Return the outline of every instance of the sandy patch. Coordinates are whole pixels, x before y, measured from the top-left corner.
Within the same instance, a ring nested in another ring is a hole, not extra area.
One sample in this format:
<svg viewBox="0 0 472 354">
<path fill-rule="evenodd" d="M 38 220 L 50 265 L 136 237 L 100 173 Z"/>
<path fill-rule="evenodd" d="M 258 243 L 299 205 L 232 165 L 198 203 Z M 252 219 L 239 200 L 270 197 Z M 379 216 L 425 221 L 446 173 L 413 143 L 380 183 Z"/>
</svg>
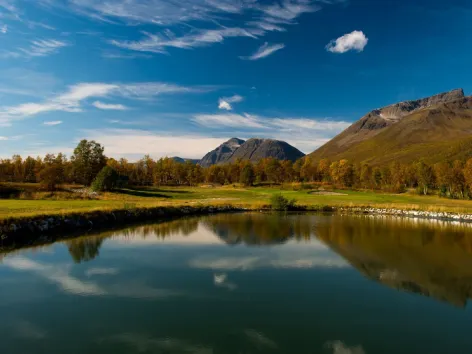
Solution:
<svg viewBox="0 0 472 354">
<path fill-rule="evenodd" d="M 327 191 L 312 191 L 307 194 L 313 195 L 328 196 L 345 196 L 349 194 L 335 192 Z"/>
</svg>

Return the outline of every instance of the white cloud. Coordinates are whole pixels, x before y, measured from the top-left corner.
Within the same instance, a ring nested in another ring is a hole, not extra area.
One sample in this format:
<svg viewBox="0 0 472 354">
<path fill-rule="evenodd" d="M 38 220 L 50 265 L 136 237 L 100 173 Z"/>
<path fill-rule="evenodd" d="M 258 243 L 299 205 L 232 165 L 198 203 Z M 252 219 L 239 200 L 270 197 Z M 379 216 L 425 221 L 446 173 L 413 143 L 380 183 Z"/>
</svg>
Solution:
<svg viewBox="0 0 472 354">
<path fill-rule="evenodd" d="M 304 13 L 314 12 L 319 10 L 322 8 L 319 6 L 314 4 L 316 1 L 304 0 L 285 0 L 281 2 L 276 2 L 270 5 L 266 6 L 260 8 L 269 19 L 272 22 L 286 23 L 288 21 L 292 21 Z M 330 3 L 332 1 L 323 1 L 326 3 Z"/>
<path fill-rule="evenodd" d="M 225 288 L 229 290 L 233 290 L 237 289 L 237 285 L 233 283 L 228 281 L 228 275 L 225 273 L 221 273 L 223 274 L 215 274 L 213 275 L 214 279 L 214 285 L 217 287 Z"/>
<path fill-rule="evenodd" d="M 341 268 L 349 266 L 341 257 L 334 256 L 328 251 L 325 253 L 320 252 L 318 255 L 316 252 L 312 255 L 303 256 L 296 253 L 292 254 L 280 252 L 263 256 L 231 257 L 211 257 L 207 256 L 194 259 L 189 262 L 189 266 L 193 268 L 204 269 L 210 269 L 216 271 L 234 271 L 238 270 L 243 271 L 258 269 L 276 268 L 291 269 L 326 268 Z"/>
<path fill-rule="evenodd" d="M 71 265 L 66 264 L 52 265 L 38 262 L 22 257 L 12 257 L 4 260 L 2 264 L 14 270 L 31 272 L 53 284 L 57 285 L 60 290 L 69 294 L 84 296 L 112 296 L 130 298 L 154 299 L 172 296 L 181 296 L 181 293 L 166 289 L 153 288 L 146 285 L 135 282 L 128 284 L 113 284 L 105 286 L 101 286 L 94 282 L 89 281 L 85 281 L 71 275 Z"/>
<path fill-rule="evenodd" d="M 333 131 L 337 133 L 349 127 L 352 123 L 343 121 L 317 120 L 313 119 L 299 118 L 275 118 L 270 120 L 270 124 L 274 126 L 274 127 L 278 127 L 284 130 L 289 131 L 297 130 L 301 129 L 305 130 L 322 131 Z"/>
<path fill-rule="evenodd" d="M 62 48 L 70 45 L 69 43 L 64 41 L 52 39 L 40 39 L 38 40 L 31 41 L 29 46 L 25 47 L 19 47 L 12 51 L 5 51 L 0 53 L 0 57 L 5 58 L 23 58 L 42 57 L 54 54 L 58 52 Z"/>
<path fill-rule="evenodd" d="M 126 110 L 129 109 L 125 106 L 121 104 L 108 104 L 98 101 L 96 101 L 92 104 L 97 108 L 103 110 Z"/>
<path fill-rule="evenodd" d="M 0 33 L 5 34 L 8 32 L 8 26 L 6 25 L 2 25 L 0 28 Z"/>
<path fill-rule="evenodd" d="M 242 101 L 243 101 L 244 98 L 242 96 L 238 95 L 235 95 L 231 97 L 223 97 L 219 99 L 219 103 L 218 108 L 223 110 L 227 110 L 229 111 L 233 109 L 232 105 L 230 104 L 234 103 L 238 103 Z"/>
<path fill-rule="evenodd" d="M 235 37 L 244 37 L 257 38 L 257 36 L 263 34 L 263 32 L 259 30 L 249 30 L 235 27 L 235 28 L 209 29 L 188 33 L 179 37 L 168 31 L 164 31 L 163 33 L 155 34 L 144 32 L 145 38 L 139 41 L 129 41 L 111 40 L 110 43 L 118 47 L 131 50 L 138 51 L 156 53 L 166 53 L 166 47 L 173 47 L 183 49 L 190 49 L 198 47 L 202 47 L 223 42 L 225 39 Z"/>
<path fill-rule="evenodd" d="M 186 158 L 200 158 L 220 144 L 224 141 L 229 139 L 229 137 L 214 138 L 206 136 L 194 135 L 187 135 L 171 136 L 142 130 L 124 129 L 106 129 L 102 130 L 85 131 L 85 138 L 98 141 L 105 146 L 105 152 L 107 156 L 118 158 L 123 157 L 131 159 L 138 159 L 147 154 L 154 158 L 159 158 L 169 156 L 182 156 Z"/>
<path fill-rule="evenodd" d="M 4 136 L 0 136 L 0 141 L 5 141 L 9 140 L 9 138 Z"/>
<path fill-rule="evenodd" d="M 295 117 L 268 117 L 249 114 L 221 113 L 215 114 L 197 114 L 191 119 L 198 124 L 209 129 L 215 130 L 217 129 L 222 133 L 228 136 L 238 135 L 240 137 L 260 137 L 271 138 L 285 141 L 294 146 L 305 153 L 309 153 L 327 142 L 336 135 L 351 125 L 351 122 L 333 120 L 328 118 L 324 119 L 315 119 Z"/>
<path fill-rule="evenodd" d="M 48 126 L 52 126 L 59 125 L 63 123 L 62 121 L 47 121 L 43 123 L 44 125 Z"/>
<path fill-rule="evenodd" d="M 331 41 L 326 47 L 327 50 L 334 53 L 344 53 L 353 50 L 360 52 L 362 52 L 368 43 L 368 39 L 362 31 L 354 31 L 350 33 Z"/>
<path fill-rule="evenodd" d="M 274 31 L 284 31 L 286 26 L 297 24 L 295 20 L 303 14 L 320 10 L 320 2 L 325 5 L 338 2 L 343 0 L 181 0 L 177 1 L 163 0 L 117 0 L 104 2 L 100 0 L 72 0 L 68 6 L 60 2 L 49 2 L 48 4 L 101 21 L 117 25 L 121 24 L 133 26 L 137 24 L 148 24 L 161 26 L 164 30 L 159 34 L 144 33 L 147 37 L 139 41 L 111 40 L 110 43 L 119 47 L 136 51 L 156 53 L 165 53 L 167 47 L 189 49 L 223 42 L 226 38 L 235 37 L 260 37 Z M 234 27 L 234 21 L 241 20 L 242 26 Z M 174 33 L 171 29 L 178 29 L 178 33 Z"/>
<path fill-rule="evenodd" d="M 99 295 L 104 295 L 105 291 L 96 284 L 88 282 L 84 282 L 74 277 L 70 276 L 67 268 L 43 264 L 23 257 L 5 258 L 4 263 L 6 266 L 16 270 L 33 272 L 53 283 L 57 284 L 65 292 L 78 295 L 90 295 L 94 296 Z"/>
<path fill-rule="evenodd" d="M 264 128 L 257 116 L 246 114 L 243 115 L 227 113 L 225 114 L 203 114 L 197 115 L 192 119 L 199 124 L 208 127 L 239 127 L 260 128 Z"/>
<path fill-rule="evenodd" d="M 91 98 L 99 98 L 115 96 L 130 99 L 151 99 L 164 94 L 203 93 L 216 89 L 215 87 L 205 86 L 186 87 L 173 84 L 157 82 L 145 82 L 143 83 L 122 84 L 92 83 L 80 83 L 69 87 L 68 91 L 39 103 L 25 103 L 17 106 L 5 107 L 0 107 L 0 124 L 7 123 L 12 120 L 33 116 L 41 113 L 53 111 L 82 112 L 82 102 Z M 94 106 L 103 109 L 124 109 L 123 105 L 106 105 L 100 102 Z"/>
<path fill-rule="evenodd" d="M 14 4 L 15 2 L 11 0 L 0 0 L 0 8 L 3 8 L 8 11 L 13 13 L 18 12 L 18 10 Z"/>
<path fill-rule="evenodd" d="M 336 341 L 326 343 L 325 347 L 332 350 L 334 354 L 365 354 L 365 352 L 362 346 L 354 346 L 350 347 L 345 344 L 341 341 L 338 340 Z"/>
<path fill-rule="evenodd" d="M 277 51 L 282 49 L 285 48 L 285 44 L 279 44 L 269 45 L 266 41 L 255 53 L 248 57 L 242 57 L 244 56 L 239 57 L 242 59 L 249 60 L 258 60 L 266 57 L 269 56 Z"/>
<path fill-rule="evenodd" d="M 303 118 L 278 118 L 266 117 L 248 114 L 246 113 L 243 115 L 232 113 L 222 113 L 220 114 L 203 114 L 195 115 L 193 120 L 199 124 L 209 127 L 241 127 L 272 129 L 276 129 L 279 131 L 288 131 L 286 132 L 303 130 L 322 131 L 330 131 L 339 132 L 349 127 L 352 123 L 341 121 L 336 121 L 325 119 L 324 120 Z"/>
<path fill-rule="evenodd" d="M 166 0 L 116 0 L 112 2 L 105 2 L 98 0 L 73 0 L 71 9 L 84 15 L 103 21 L 117 20 L 122 20 L 126 23 L 147 23 L 165 26 L 184 23 L 191 21 L 209 21 L 221 19 L 225 15 L 248 15 L 254 18 L 259 18 L 263 16 L 274 21 L 292 21 L 302 14 L 318 10 L 319 6 L 315 5 L 316 0 L 285 0 L 281 1 L 275 0 L 264 1 L 256 0 L 181 0 L 177 2 Z M 321 1 L 328 4 L 336 1 Z"/>
</svg>

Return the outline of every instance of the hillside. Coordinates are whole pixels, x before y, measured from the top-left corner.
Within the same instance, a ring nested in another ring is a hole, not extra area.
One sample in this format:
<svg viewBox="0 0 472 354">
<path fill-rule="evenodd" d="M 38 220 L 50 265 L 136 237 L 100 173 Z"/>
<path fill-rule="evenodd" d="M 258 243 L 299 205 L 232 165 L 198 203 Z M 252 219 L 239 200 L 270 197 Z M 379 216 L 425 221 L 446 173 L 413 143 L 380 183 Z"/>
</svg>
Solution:
<svg viewBox="0 0 472 354">
<path fill-rule="evenodd" d="M 246 141 L 237 138 L 233 138 L 224 143 L 214 150 L 208 153 L 200 162 L 200 166 L 207 167 L 216 164 L 232 163 L 239 159 L 244 160 L 248 160 L 252 162 L 257 162 L 262 159 L 271 157 L 281 160 L 286 160 L 295 161 L 305 155 L 300 151 L 286 142 L 269 139 L 258 139 L 254 138 Z"/>
<path fill-rule="evenodd" d="M 208 153 L 200 160 L 199 164 L 203 167 L 208 167 L 212 165 L 217 164 L 224 163 L 228 161 L 236 150 L 244 143 L 244 140 L 236 138 L 233 138 L 222 144 L 215 149 Z"/>
<path fill-rule="evenodd" d="M 175 156 L 176 157 L 171 157 L 171 159 L 178 163 L 184 163 L 189 162 L 193 164 L 197 164 L 199 161 L 200 160 L 196 159 L 183 158 Z"/>
<path fill-rule="evenodd" d="M 326 158 L 333 160 L 347 159 L 353 162 L 365 162 L 374 165 L 386 164 L 394 161 L 409 162 L 422 158 L 431 163 L 446 160 L 463 159 L 472 157 L 472 97 L 465 97 L 461 89 L 415 101 L 403 102 L 370 112 L 332 140 L 308 156 L 315 160 Z"/>
</svg>

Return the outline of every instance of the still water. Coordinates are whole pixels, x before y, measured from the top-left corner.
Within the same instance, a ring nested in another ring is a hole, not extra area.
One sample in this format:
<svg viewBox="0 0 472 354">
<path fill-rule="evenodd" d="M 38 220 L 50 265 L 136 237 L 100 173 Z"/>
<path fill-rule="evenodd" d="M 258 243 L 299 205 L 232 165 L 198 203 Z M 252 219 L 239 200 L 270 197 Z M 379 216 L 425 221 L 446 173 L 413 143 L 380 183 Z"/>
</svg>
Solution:
<svg viewBox="0 0 472 354">
<path fill-rule="evenodd" d="M 423 220 L 323 215 L 284 215 L 253 213 L 189 218 L 84 237 L 43 247 L 22 250 L 0 255 L 0 354 L 34 353 L 101 353 L 282 353 L 373 354 L 472 353 L 472 309 L 468 302 L 472 294 L 472 226 Z"/>
</svg>

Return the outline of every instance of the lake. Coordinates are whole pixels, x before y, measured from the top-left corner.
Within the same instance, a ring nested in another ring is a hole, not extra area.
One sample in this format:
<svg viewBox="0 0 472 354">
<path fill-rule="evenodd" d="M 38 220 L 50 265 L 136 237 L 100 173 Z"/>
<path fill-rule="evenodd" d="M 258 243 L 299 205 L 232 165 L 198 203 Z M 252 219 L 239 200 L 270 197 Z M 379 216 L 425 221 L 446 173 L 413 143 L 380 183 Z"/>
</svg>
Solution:
<svg viewBox="0 0 472 354">
<path fill-rule="evenodd" d="M 112 231 L 0 255 L 0 354 L 35 353 L 100 353 L 235 353 L 419 354 L 472 353 L 472 312 L 469 300 L 472 296 L 472 225 L 426 220 L 362 216 L 247 213 L 188 218 Z"/>
</svg>

